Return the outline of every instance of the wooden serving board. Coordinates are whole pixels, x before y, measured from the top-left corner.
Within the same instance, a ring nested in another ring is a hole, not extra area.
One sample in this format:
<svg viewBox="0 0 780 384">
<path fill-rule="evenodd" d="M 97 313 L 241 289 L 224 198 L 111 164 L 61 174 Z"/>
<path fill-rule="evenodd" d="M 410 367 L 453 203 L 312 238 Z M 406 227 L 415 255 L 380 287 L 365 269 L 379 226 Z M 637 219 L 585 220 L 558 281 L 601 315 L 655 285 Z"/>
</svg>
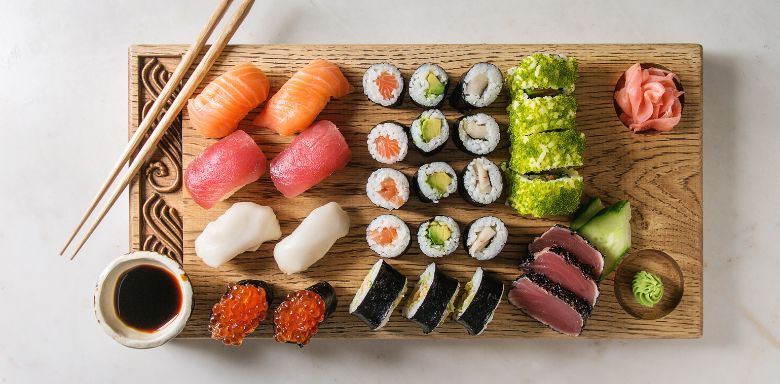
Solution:
<svg viewBox="0 0 780 384">
<path fill-rule="evenodd" d="M 181 337 L 190 338 L 206 337 L 211 307 L 220 297 L 229 283 L 246 278 L 264 279 L 275 288 L 274 308 L 291 290 L 301 289 L 325 279 L 335 287 L 340 302 L 334 315 L 323 324 L 316 338 L 470 338 L 461 325 L 449 320 L 429 336 L 396 312 L 384 329 L 373 332 L 348 312 L 349 303 L 377 256 L 368 249 L 365 239 L 366 224 L 386 210 L 373 206 L 365 195 L 365 183 L 370 172 L 382 166 L 368 155 L 365 136 L 376 123 L 393 119 L 408 125 L 422 110 L 406 99 L 401 109 L 387 109 L 370 103 L 362 93 L 361 81 L 364 70 L 372 63 L 387 61 L 397 65 L 407 79 L 415 68 L 426 61 L 440 64 L 450 75 L 453 85 L 465 70 L 479 61 L 492 61 L 504 72 L 524 56 L 537 51 L 564 53 L 580 60 L 580 78 L 577 84 L 578 128 L 586 134 L 585 166 L 581 168 L 586 194 L 599 196 L 608 203 L 627 198 L 632 203 L 633 250 L 658 249 L 668 253 L 682 266 L 686 292 L 676 310 L 661 320 L 645 321 L 632 318 L 617 303 L 613 290 L 613 276 L 601 283 L 601 296 L 581 337 L 596 338 L 690 338 L 702 336 L 702 47 L 694 44 L 656 45 L 244 45 L 228 47 L 206 78 L 207 83 L 237 63 L 251 61 L 269 76 L 273 93 L 297 70 L 314 58 L 323 58 L 338 64 L 355 88 L 355 92 L 329 104 L 319 117 L 337 123 L 352 149 L 353 158 L 347 167 L 295 199 L 284 198 L 273 186 L 267 174 L 212 209 L 204 211 L 180 191 L 182 167 L 214 141 L 200 137 L 190 125 L 185 112 L 131 191 L 131 247 L 153 249 L 181 260 L 195 290 L 194 312 Z M 240 255 L 216 270 L 204 265 L 194 253 L 193 242 L 206 225 L 237 201 L 251 201 L 274 208 L 286 237 L 311 210 L 329 201 L 336 201 L 351 215 L 350 235 L 338 241 L 325 257 L 304 273 L 288 276 L 278 271 L 272 255 L 275 242 L 265 244 L 257 251 Z M 446 273 L 466 283 L 478 265 L 497 275 L 508 285 L 519 275 L 517 264 L 531 240 L 556 223 L 567 223 L 567 218 L 537 219 L 522 217 L 501 203 L 477 209 L 455 195 L 437 204 L 423 204 L 414 195 L 401 210 L 394 212 L 413 227 L 437 214 L 453 216 L 462 227 L 484 214 L 498 216 L 509 226 L 510 240 L 500 256 L 484 263 L 469 257 L 461 247 L 452 255 L 434 260 Z M 660 134 L 633 134 L 620 123 L 613 108 L 612 95 L 615 81 L 634 62 L 662 64 L 679 75 L 685 88 L 685 104 L 681 123 L 672 132 Z M 130 126 L 131 132 L 185 50 L 186 46 L 139 45 L 130 48 Z M 564 337 L 533 320 L 504 300 L 483 338 L 530 337 Z M 410 175 L 424 162 L 444 160 L 459 171 L 471 158 L 449 142 L 443 151 L 427 160 L 413 150 L 404 162 L 390 166 Z M 254 136 L 270 160 L 293 140 L 250 125 L 258 110 L 251 112 L 239 127 Z M 414 282 L 432 259 L 421 254 L 415 240 L 408 254 L 388 262 Z M 490 108 L 483 109 L 503 124 L 508 123 L 505 108 L 508 96 L 506 90 Z M 488 157 L 498 164 L 508 157 L 506 134 L 499 149 Z M 251 336 L 267 338 L 272 333 L 269 319 Z M 442 108 L 449 120 L 461 116 L 448 105 Z"/>
</svg>

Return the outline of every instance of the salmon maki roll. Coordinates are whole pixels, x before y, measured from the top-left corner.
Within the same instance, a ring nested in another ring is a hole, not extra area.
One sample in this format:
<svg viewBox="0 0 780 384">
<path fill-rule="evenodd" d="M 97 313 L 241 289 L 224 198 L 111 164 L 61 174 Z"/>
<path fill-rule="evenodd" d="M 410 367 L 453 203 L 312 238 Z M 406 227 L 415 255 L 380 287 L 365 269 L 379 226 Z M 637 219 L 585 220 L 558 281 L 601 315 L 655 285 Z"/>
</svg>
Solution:
<svg viewBox="0 0 780 384">
<path fill-rule="evenodd" d="M 368 226 L 366 230 L 366 239 L 370 249 L 382 257 L 391 258 L 397 257 L 406 253 L 409 248 L 411 241 L 411 234 L 409 228 L 405 222 L 396 216 L 392 215 L 382 215 L 375 218 Z"/>
<path fill-rule="evenodd" d="M 369 153 L 373 159 L 384 164 L 392 164 L 401 161 L 406 157 L 408 150 L 408 138 L 404 127 L 397 123 L 388 121 L 376 125 L 370 132 L 368 136 L 367 142 Z"/>
<path fill-rule="evenodd" d="M 239 123 L 248 113 L 266 100 L 270 90 L 269 82 L 264 72 L 250 63 L 244 63 L 234 67 L 209 83 L 199 95 L 188 101 L 188 110 L 190 121 L 199 133 L 208 138 L 222 138 L 235 131 Z"/>
<path fill-rule="evenodd" d="M 294 74 L 269 101 L 261 113 L 254 119 L 253 123 L 258 126 L 272 129 L 283 136 L 290 136 L 302 131 L 311 125 L 319 114 L 325 107 L 331 98 L 340 98 L 352 92 L 353 88 L 341 71 L 338 66 L 325 60 L 318 59 L 313 61 Z"/>
</svg>

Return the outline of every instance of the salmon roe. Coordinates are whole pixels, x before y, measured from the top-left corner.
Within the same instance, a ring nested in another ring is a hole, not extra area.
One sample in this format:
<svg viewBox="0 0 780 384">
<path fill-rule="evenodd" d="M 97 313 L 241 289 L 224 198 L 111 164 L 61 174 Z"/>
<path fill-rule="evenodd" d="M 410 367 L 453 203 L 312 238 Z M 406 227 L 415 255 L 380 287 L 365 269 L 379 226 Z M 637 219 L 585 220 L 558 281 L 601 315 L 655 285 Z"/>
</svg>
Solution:
<svg viewBox="0 0 780 384">
<path fill-rule="evenodd" d="M 295 343 L 302 346 L 308 343 L 311 338 L 317 333 L 318 326 L 325 318 L 325 304 L 323 300 L 317 293 L 307 290 L 301 290 L 289 294 L 284 302 L 277 307 L 274 313 L 274 318 L 275 340 L 279 342 L 284 342 Z"/>
<path fill-rule="evenodd" d="M 250 284 L 239 284 L 232 286 L 219 302 L 214 305 L 208 328 L 214 339 L 221 340 L 228 345 L 240 345 L 245 336 L 253 332 L 260 322 L 267 318 L 268 306 L 265 290 Z"/>
</svg>

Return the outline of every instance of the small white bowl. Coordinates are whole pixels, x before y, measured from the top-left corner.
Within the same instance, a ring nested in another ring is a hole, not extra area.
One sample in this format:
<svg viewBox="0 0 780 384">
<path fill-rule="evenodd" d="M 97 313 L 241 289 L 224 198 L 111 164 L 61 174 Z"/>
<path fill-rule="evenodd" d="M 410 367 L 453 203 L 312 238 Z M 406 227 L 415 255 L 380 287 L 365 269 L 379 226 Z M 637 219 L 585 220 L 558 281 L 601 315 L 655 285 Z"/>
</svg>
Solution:
<svg viewBox="0 0 780 384">
<path fill-rule="evenodd" d="M 179 334 L 184 327 L 190 316 L 192 308 L 192 287 L 187 275 L 177 262 L 163 255 L 153 252 L 140 251 L 124 255 L 111 262 L 103 271 L 98 280 L 94 297 L 95 314 L 98 322 L 105 332 L 120 344 L 128 347 L 141 349 L 152 348 L 162 345 Z M 115 307 L 115 289 L 119 278 L 125 271 L 140 265 L 153 265 L 164 269 L 176 276 L 182 296 L 182 303 L 178 314 L 165 325 L 153 332 L 145 332 L 137 330 L 125 324 L 117 315 Z"/>
</svg>

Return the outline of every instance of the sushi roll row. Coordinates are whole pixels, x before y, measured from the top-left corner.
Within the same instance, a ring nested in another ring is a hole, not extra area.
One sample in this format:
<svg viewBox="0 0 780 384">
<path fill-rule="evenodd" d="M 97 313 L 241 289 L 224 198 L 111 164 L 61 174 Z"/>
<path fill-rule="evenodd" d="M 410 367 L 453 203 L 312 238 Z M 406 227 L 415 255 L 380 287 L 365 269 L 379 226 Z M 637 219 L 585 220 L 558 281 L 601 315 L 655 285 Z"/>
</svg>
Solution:
<svg viewBox="0 0 780 384">
<path fill-rule="evenodd" d="M 462 240 L 465 249 L 470 256 L 480 261 L 489 260 L 497 256 L 503 249 L 508 239 L 508 229 L 500 219 L 490 216 L 481 217 L 468 225 L 463 236 L 457 223 L 453 218 L 446 216 L 436 216 L 419 225 L 417 232 L 417 242 L 422 253 L 429 257 L 437 258 L 449 255 L 455 251 Z M 379 215 L 366 227 L 366 240 L 370 249 L 382 258 L 394 258 L 405 254 L 410 247 L 412 238 L 409 226 L 401 219 L 394 215 Z"/>
<path fill-rule="evenodd" d="M 448 276 L 438 268 L 435 263 L 430 263 L 422 273 L 402 309 L 402 315 L 420 327 L 425 334 L 432 332 L 450 316 L 459 323 L 472 335 L 479 335 L 486 329 L 503 297 L 504 285 L 500 280 L 478 267 L 470 281 L 462 288 L 459 281 Z M 371 330 L 377 330 L 385 326 L 393 312 L 404 299 L 408 284 L 408 279 L 382 259 L 375 263 L 367 274 L 350 305 L 350 313 L 368 325 Z"/>
<path fill-rule="evenodd" d="M 438 65 L 430 63 L 423 64 L 416 69 L 409 80 L 408 88 L 404 88 L 404 78 L 399 69 L 390 63 L 378 63 L 370 66 L 364 74 L 362 82 L 365 96 L 372 102 L 384 107 L 396 107 L 401 105 L 405 91 L 407 90 L 412 100 L 417 106 L 425 108 L 437 108 L 442 105 L 450 84 L 450 79 L 445 70 Z M 450 98 L 450 103 L 453 107 L 462 112 L 476 108 L 486 107 L 493 103 L 500 93 L 503 86 L 503 77 L 501 71 L 492 63 L 482 62 L 474 65 L 462 76 Z"/>
<path fill-rule="evenodd" d="M 582 166 L 585 141 L 585 135 L 575 129 L 577 103 L 574 95 L 575 85 L 578 78 L 578 65 L 576 59 L 554 54 L 534 53 L 521 61 L 518 65 L 507 72 L 506 85 L 511 95 L 511 100 L 507 107 L 509 118 L 510 158 L 503 166 L 509 188 L 506 202 L 520 214 L 538 217 L 556 216 L 571 214 L 579 204 L 583 184 L 582 177 L 572 168 Z"/>
</svg>

